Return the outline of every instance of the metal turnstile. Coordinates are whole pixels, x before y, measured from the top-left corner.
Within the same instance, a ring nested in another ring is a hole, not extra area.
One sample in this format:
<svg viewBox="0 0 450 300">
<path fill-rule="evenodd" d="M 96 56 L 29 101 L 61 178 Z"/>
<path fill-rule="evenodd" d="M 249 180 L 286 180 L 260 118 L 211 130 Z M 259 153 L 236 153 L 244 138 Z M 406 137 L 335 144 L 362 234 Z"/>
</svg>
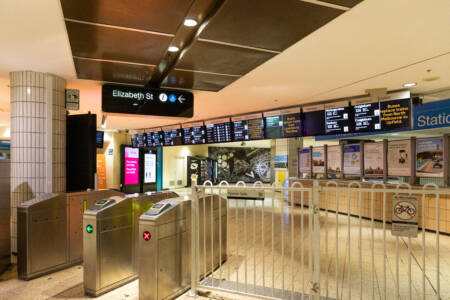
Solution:
<svg viewBox="0 0 450 300">
<path fill-rule="evenodd" d="M 138 274 L 138 250 L 137 245 L 139 216 L 146 211 L 155 203 L 164 199 L 178 197 L 177 193 L 169 192 L 158 192 L 156 193 L 134 194 L 123 197 L 116 197 L 102 200 L 98 202 L 84 213 L 83 219 L 84 259 L 84 285 L 85 293 L 90 295 L 97 296 L 116 288 L 137 278 Z"/>
<path fill-rule="evenodd" d="M 81 262 L 83 245 L 82 236 L 82 219 L 83 211 L 100 199 L 116 195 L 123 195 L 122 193 L 112 190 L 103 190 L 101 191 L 89 191 L 64 194 L 45 194 L 23 203 L 17 209 L 18 274 L 20 279 L 27 280 L 41 276 L 70 266 Z"/>
<path fill-rule="evenodd" d="M 148 300 L 157 300 L 175 297 L 190 288 L 191 234 L 191 198 L 187 196 L 162 201 L 156 204 L 140 217 L 139 224 L 139 249 L 140 253 L 139 260 L 139 299 Z M 216 195 L 207 195 L 199 200 L 199 254 L 199 276 L 204 277 L 226 259 L 227 216 L 226 199 Z M 222 237 L 222 248 L 219 252 L 219 237 Z M 214 236 L 213 251 L 212 251 L 211 240 Z M 223 230 L 219 235 L 219 228 Z M 212 260 L 212 252 L 215 254 Z M 205 260 L 207 265 L 203 265 Z M 206 254 L 206 260 L 203 259 Z"/>
</svg>

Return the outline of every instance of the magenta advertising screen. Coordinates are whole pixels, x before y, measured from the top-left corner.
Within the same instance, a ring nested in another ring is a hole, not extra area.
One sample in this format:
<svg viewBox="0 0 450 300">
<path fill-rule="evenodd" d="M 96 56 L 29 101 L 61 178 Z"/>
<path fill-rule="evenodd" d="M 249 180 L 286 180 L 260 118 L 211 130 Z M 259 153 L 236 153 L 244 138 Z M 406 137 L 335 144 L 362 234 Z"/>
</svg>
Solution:
<svg viewBox="0 0 450 300">
<path fill-rule="evenodd" d="M 139 184 L 139 149 L 137 148 L 125 147 L 125 152 L 124 175 L 124 181 L 125 185 L 130 185 Z"/>
</svg>

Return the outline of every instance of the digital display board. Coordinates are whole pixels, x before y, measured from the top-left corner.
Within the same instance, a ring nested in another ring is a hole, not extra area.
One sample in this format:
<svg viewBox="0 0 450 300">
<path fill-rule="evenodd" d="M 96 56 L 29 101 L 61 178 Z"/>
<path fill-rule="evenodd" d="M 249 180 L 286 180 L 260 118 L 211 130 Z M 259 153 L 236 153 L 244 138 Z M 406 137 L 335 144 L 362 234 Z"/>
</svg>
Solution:
<svg viewBox="0 0 450 300">
<path fill-rule="evenodd" d="M 343 101 L 341 102 L 327 104 L 324 106 L 325 110 L 325 134 L 341 134 L 350 132 L 350 109 L 348 101 Z"/>
<path fill-rule="evenodd" d="M 124 181 L 125 185 L 130 185 L 139 184 L 139 148 L 125 147 L 124 150 Z"/>
<path fill-rule="evenodd" d="M 283 137 L 287 138 L 290 137 L 300 137 L 302 132 L 301 123 L 300 107 L 295 108 L 282 110 L 281 109 L 282 121 L 282 131 Z"/>
<path fill-rule="evenodd" d="M 281 113 L 279 110 L 277 111 L 264 112 L 265 126 L 265 138 L 268 139 L 275 139 L 282 138 L 283 136 L 283 125 Z"/>
<path fill-rule="evenodd" d="M 410 102 L 410 98 L 406 99 L 403 99 L 387 101 L 380 101 L 381 123 L 381 129 L 384 131 L 396 130 L 409 129 L 411 125 L 410 117 L 411 111 Z"/>
<path fill-rule="evenodd" d="M 131 137 L 131 141 L 132 147 L 137 147 L 137 134 L 132 134 Z"/>
<path fill-rule="evenodd" d="M 102 131 L 96 131 L 96 148 L 103 148 L 104 140 L 104 132 Z"/>
<path fill-rule="evenodd" d="M 354 122 L 355 123 L 354 128 L 354 132 L 361 132 L 376 131 L 381 130 L 381 122 L 380 105 L 378 101 L 373 102 L 372 98 L 367 98 L 363 99 L 352 101 L 353 106 Z"/>
<path fill-rule="evenodd" d="M 303 136 L 319 136 L 325 134 L 325 125 L 324 127 L 325 120 L 324 105 L 317 105 L 313 106 L 309 106 L 303 107 Z"/>
<path fill-rule="evenodd" d="M 229 118 L 223 118 L 219 119 L 205 121 L 206 131 L 206 143 L 214 143 L 231 142 L 232 140 L 231 124 Z"/>
<path fill-rule="evenodd" d="M 147 141 L 147 146 L 152 147 L 159 147 L 163 146 L 163 142 L 164 136 L 163 138 L 163 133 L 161 130 L 161 128 L 154 128 L 149 130 L 145 133 Z"/>
<path fill-rule="evenodd" d="M 206 143 L 206 131 L 203 122 L 193 122 L 195 123 L 190 123 L 182 124 L 183 136 L 183 143 L 186 145 L 202 144 Z"/>
<path fill-rule="evenodd" d="M 144 153 L 144 183 L 155 183 L 156 181 L 156 153 L 149 151 L 148 153 Z"/>
<path fill-rule="evenodd" d="M 169 116 L 174 117 L 184 117 L 189 118 L 193 117 L 193 108 L 194 98 L 191 92 L 176 90 L 160 89 L 111 84 L 104 84 L 102 87 L 102 111 L 110 113 L 122 114 L 143 115 Z"/>
<path fill-rule="evenodd" d="M 253 114 L 234 117 L 232 118 L 233 128 L 233 140 L 236 141 L 253 140 L 264 139 L 264 124 L 261 113 L 257 113 Z"/>
<path fill-rule="evenodd" d="M 162 128 L 164 139 L 164 143 L 163 141 L 164 146 L 182 145 L 183 141 L 182 131 L 180 125 L 175 125 L 173 126 L 164 127 Z"/>
<path fill-rule="evenodd" d="M 136 134 L 135 135 L 135 147 L 145 147 L 146 145 L 146 137 L 145 133 L 138 133 Z"/>
</svg>

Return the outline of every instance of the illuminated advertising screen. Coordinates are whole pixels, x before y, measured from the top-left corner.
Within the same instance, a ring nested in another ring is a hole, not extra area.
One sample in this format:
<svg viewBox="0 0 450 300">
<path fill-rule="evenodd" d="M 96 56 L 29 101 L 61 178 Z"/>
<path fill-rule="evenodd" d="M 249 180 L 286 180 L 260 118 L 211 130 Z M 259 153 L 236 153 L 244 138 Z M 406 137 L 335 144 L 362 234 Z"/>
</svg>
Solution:
<svg viewBox="0 0 450 300">
<path fill-rule="evenodd" d="M 124 173 L 124 181 L 125 185 L 132 185 L 139 184 L 139 148 L 125 147 Z"/>
<path fill-rule="evenodd" d="M 155 183 L 156 181 L 156 154 L 152 153 L 145 153 L 144 156 L 144 183 Z"/>
</svg>

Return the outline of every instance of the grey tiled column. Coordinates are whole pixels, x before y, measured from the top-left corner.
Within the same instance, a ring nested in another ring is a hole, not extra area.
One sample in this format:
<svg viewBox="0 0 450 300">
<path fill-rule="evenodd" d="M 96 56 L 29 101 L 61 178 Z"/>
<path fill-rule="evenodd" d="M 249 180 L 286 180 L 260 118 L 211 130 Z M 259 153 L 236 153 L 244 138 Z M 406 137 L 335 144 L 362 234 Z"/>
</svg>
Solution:
<svg viewBox="0 0 450 300">
<path fill-rule="evenodd" d="M 17 260 L 17 206 L 24 202 L 44 193 L 55 192 L 64 192 L 66 187 L 65 169 L 66 165 L 66 139 L 65 80 L 61 78 L 51 74 L 28 71 L 10 72 L 11 106 L 11 255 L 11 260 L 14 264 Z"/>
</svg>

